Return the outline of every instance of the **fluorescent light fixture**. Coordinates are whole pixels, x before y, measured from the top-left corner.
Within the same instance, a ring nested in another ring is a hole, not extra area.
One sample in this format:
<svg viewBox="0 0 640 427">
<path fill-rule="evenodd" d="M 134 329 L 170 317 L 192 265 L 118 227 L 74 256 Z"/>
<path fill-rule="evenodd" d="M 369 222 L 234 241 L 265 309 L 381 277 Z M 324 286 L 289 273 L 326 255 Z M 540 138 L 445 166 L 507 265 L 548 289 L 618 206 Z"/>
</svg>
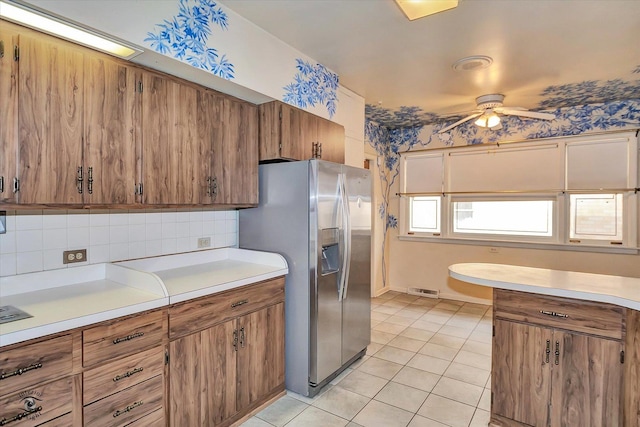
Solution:
<svg viewBox="0 0 640 427">
<path fill-rule="evenodd" d="M 46 15 L 41 12 L 16 3 L 9 3 L 4 1 L 0 1 L 0 17 L 71 41 L 123 58 L 128 59 L 138 55 L 141 51 L 118 42 L 115 42 L 92 32 L 69 23 L 64 22 L 54 17 Z"/>
<path fill-rule="evenodd" d="M 395 0 L 398 5 L 410 21 L 444 11 L 455 8 L 458 4 L 458 0 Z"/>
<path fill-rule="evenodd" d="M 497 114 L 492 111 L 487 111 L 480 116 L 474 123 L 479 127 L 492 128 L 496 126 L 500 123 L 500 118 Z"/>
</svg>

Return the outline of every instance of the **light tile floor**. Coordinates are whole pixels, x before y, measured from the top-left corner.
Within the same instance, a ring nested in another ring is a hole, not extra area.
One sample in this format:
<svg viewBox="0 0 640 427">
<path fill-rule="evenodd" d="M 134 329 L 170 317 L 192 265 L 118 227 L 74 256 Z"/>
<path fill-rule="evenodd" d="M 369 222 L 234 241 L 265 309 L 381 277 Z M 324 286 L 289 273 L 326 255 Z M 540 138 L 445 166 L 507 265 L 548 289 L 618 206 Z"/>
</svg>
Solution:
<svg viewBox="0 0 640 427">
<path fill-rule="evenodd" d="M 437 300 L 394 292 L 389 292 L 372 300 L 372 342 L 363 358 L 356 362 L 322 390 L 320 394 L 312 399 L 290 392 L 244 423 L 242 427 L 407 427 L 467 427 L 488 426 L 490 405 L 491 319 L 490 306 L 447 300 Z"/>
</svg>

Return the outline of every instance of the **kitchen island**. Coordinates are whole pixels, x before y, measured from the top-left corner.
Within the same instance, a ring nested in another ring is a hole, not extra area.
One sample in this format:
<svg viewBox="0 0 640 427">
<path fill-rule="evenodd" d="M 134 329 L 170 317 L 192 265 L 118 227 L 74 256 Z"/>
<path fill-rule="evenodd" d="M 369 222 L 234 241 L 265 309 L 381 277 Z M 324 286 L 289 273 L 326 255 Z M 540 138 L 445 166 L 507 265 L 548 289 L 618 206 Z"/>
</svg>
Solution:
<svg viewBox="0 0 640 427">
<path fill-rule="evenodd" d="M 491 426 L 615 426 L 640 427 L 640 278 L 635 278 L 495 264 L 468 263 L 451 265 L 448 270 L 451 277 L 463 281 L 493 288 L 493 321 Z"/>
</svg>

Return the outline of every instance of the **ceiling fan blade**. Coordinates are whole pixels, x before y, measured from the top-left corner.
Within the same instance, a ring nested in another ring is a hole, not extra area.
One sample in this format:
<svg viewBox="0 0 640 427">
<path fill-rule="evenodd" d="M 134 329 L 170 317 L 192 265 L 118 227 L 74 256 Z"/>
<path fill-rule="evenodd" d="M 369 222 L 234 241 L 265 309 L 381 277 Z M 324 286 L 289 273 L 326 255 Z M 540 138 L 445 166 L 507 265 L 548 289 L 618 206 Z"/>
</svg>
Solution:
<svg viewBox="0 0 640 427">
<path fill-rule="evenodd" d="M 462 119 L 438 131 L 438 134 L 441 134 L 449 130 L 454 128 L 459 125 L 479 116 L 483 113 L 481 112 L 477 112 Z"/>
<path fill-rule="evenodd" d="M 497 107 L 493 109 L 496 113 L 502 113 L 504 109 L 505 110 L 524 111 L 529 111 L 525 108 L 521 107 Z"/>
<path fill-rule="evenodd" d="M 537 112 L 525 110 L 518 110 L 510 108 L 501 108 L 501 114 L 508 115 L 512 115 L 532 118 L 539 119 L 548 120 L 552 120 L 556 118 L 555 115 L 548 113 Z"/>
</svg>

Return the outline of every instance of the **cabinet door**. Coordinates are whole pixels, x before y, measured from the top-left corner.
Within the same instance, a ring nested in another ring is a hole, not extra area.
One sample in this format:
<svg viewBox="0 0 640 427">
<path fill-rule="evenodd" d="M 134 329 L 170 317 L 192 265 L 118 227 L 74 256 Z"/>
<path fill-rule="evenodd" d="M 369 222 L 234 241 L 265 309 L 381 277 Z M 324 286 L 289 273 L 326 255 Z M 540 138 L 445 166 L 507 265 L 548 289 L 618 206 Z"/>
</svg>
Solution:
<svg viewBox="0 0 640 427">
<path fill-rule="evenodd" d="M 500 320 L 496 320 L 494 324 L 495 330 L 492 353 L 492 392 L 493 396 L 492 413 L 513 420 L 532 426 L 546 426 L 548 422 L 551 375 L 550 363 L 553 363 L 552 330 L 545 328 Z M 550 351 L 547 359 L 547 344 Z"/>
<path fill-rule="evenodd" d="M 318 134 L 317 139 L 321 146 L 321 159 L 337 163 L 344 164 L 344 159 L 345 155 L 344 150 L 345 135 L 344 131 L 344 127 L 328 120 L 318 118 L 317 121 Z"/>
<path fill-rule="evenodd" d="M 23 204 L 82 204 L 82 196 L 77 187 L 77 169 L 82 166 L 82 157 L 83 65 L 83 53 L 77 47 L 54 38 L 42 35 L 32 36 L 20 35 L 19 93 L 19 172 L 20 186 L 19 201 Z"/>
<path fill-rule="evenodd" d="M 219 424 L 236 413 L 236 353 L 233 342 L 236 321 L 232 320 L 197 333 L 170 342 L 169 393 L 169 409 L 170 425 L 175 427 L 192 426 L 213 426 Z"/>
<path fill-rule="evenodd" d="M 616 426 L 621 424 L 621 394 L 623 382 L 623 366 L 620 362 L 621 343 L 617 341 L 579 334 L 563 332 L 556 330 L 554 334 L 554 353 L 556 344 L 559 352 L 558 365 L 553 364 L 553 372 L 551 398 L 551 426 L 576 427 Z"/>
<path fill-rule="evenodd" d="M 215 203 L 234 204 L 258 204 L 258 113 L 256 107 L 246 102 L 225 97 L 224 105 L 225 123 L 224 139 L 222 145 L 216 145 L 214 160 L 215 164 L 214 173 L 218 178 L 218 194 Z"/>
<path fill-rule="evenodd" d="M 316 130 L 315 123 L 309 121 L 314 117 L 297 108 L 285 104 L 281 104 L 280 133 L 281 140 L 280 157 L 286 159 L 299 160 L 303 160 L 311 158 L 312 144 L 315 140 L 315 134 Z"/>
<path fill-rule="evenodd" d="M 279 303 L 244 316 L 239 319 L 238 324 L 239 341 L 238 358 L 238 409 L 242 410 L 280 387 L 284 388 L 284 303 Z"/>
<path fill-rule="evenodd" d="M 200 188 L 197 190 L 200 204 L 224 203 L 219 193 L 225 189 L 222 171 L 222 164 L 224 153 L 224 98 L 210 91 L 198 90 L 198 115 L 197 119 L 198 127 L 198 151 L 197 168 L 193 175 L 198 177 Z"/>
<path fill-rule="evenodd" d="M 136 70 L 120 62 L 115 61 L 104 55 L 86 54 L 84 64 L 85 86 L 85 103 L 84 107 L 85 137 L 84 164 L 87 181 L 85 197 L 85 204 L 133 204 L 135 200 L 134 187 L 139 180 L 137 166 L 139 137 L 137 132 L 139 119 L 139 97 L 136 93 Z"/>
<path fill-rule="evenodd" d="M 17 82 L 18 62 L 14 60 L 14 48 L 18 43 L 18 28 L 2 20 L 0 28 L 0 48 L 4 53 L 0 58 L 0 110 L 2 114 L 2 126 L 0 126 L 0 168 L 0 203 L 15 203 L 16 199 L 13 190 L 13 181 L 17 176 L 18 118 L 18 101 Z"/>
<path fill-rule="evenodd" d="M 198 130 L 198 100 L 201 95 L 195 87 L 170 78 L 152 73 L 144 73 L 143 96 L 143 123 L 142 127 L 143 161 L 143 201 L 148 204 L 197 204 L 208 203 L 207 188 L 207 178 L 210 174 L 211 154 L 211 138 Z"/>
</svg>

